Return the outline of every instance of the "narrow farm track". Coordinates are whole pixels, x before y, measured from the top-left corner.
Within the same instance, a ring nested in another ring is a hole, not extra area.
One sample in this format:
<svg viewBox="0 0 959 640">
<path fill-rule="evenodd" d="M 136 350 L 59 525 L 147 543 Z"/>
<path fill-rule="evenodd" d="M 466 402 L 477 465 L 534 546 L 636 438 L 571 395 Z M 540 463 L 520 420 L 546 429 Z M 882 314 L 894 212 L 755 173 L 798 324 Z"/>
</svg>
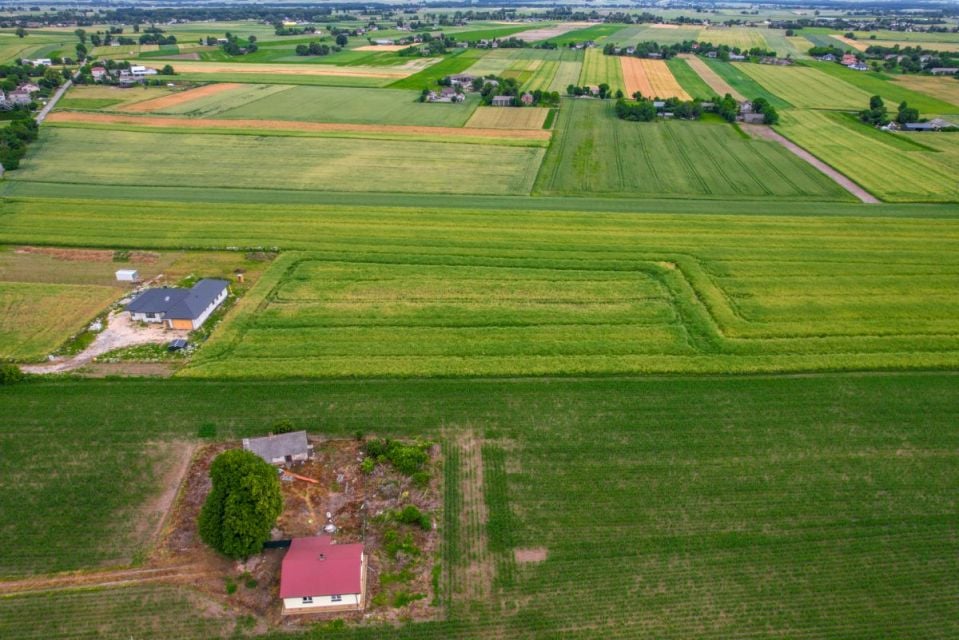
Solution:
<svg viewBox="0 0 959 640">
<path fill-rule="evenodd" d="M 165 567 L 138 569 L 125 569 L 97 572 L 34 577 L 20 580 L 0 582 L 0 596 L 54 591 L 79 588 L 106 587 L 124 586 L 154 582 L 171 582 L 180 583 L 215 573 L 208 570 L 197 570 L 196 566 L 187 564 Z"/>
<path fill-rule="evenodd" d="M 48 122 L 122 125 L 155 128 L 246 130 L 269 130 L 303 132 L 341 132 L 345 133 L 431 135 L 440 138 L 492 138 L 548 140 L 552 134 L 549 130 L 499 129 L 394 125 L 301 122 L 274 120 L 242 119 L 233 120 L 152 116 L 129 116 L 99 113 L 57 112 L 48 117 Z"/>
<path fill-rule="evenodd" d="M 769 127 L 764 125 L 757 125 L 741 124 L 742 128 L 753 137 L 770 140 L 778 143 L 794 154 L 807 162 L 829 177 L 864 203 L 877 204 L 881 201 L 844 175 Z"/>
</svg>

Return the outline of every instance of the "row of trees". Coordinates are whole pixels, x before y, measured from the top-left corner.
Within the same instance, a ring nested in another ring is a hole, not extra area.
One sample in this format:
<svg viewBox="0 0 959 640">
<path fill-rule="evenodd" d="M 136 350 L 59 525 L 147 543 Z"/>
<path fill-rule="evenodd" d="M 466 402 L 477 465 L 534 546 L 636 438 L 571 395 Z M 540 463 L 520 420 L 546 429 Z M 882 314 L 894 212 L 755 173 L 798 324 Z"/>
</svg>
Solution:
<svg viewBox="0 0 959 640">
<path fill-rule="evenodd" d="M 39 127 L 27 109 L 13 111 L 14 119 L 5 127 L 0 130 L 0 163 L 6 170 L 13 170 L 19 167 L 20 159 L 25 155 L 28 144 L 37 139 Z"/>
<path fill-rule="evenodd" d="M 876 126 L 884 126 L 890 123 L 892 120 L 882 98 L 877 95 L 870 98 L 869 108 L 864 110 L 859 113 L 859 118 L 862 122 Z M 905 124 L 917 122 L 921 119 L 918 109 L 908 106 L 907 102 L 903 101 L 898 106 L 895 122 L 899 124 Z"/>
<path fill-rule="evenodd" d="M 610 43 L 604 46 L 603 51 L 606 55 L 632 56 L 646 58 L 653 54 L 664 59 L 668 59 L 680 53 L 703 53 L 715 51 L 719 59 L 728 60 L 731 54 L 741 55 L 752 58 L 773 57 L 777 55 L 775 51 L 766 49 L 762 47 L 755 47 L 748 49 L 743 49 L 726 45 L 713 45 L 709 42 L 688 40 L 678 43 L 660 45 L 657 41 L 644 41 L 634 45 L 632 54 L 627 52 L 630 47 L 625 47 Z"/>
<path fill-rule="evenodd" d="M 337 52 L 342 49 L 338 46 L 331 46 L 318 41 L 314 41 L 307 44 L 300 44 L 296 46 L 295 51 L 297 56 L 323 56 L 328 55 L 332 52 Z"/>
</svg>

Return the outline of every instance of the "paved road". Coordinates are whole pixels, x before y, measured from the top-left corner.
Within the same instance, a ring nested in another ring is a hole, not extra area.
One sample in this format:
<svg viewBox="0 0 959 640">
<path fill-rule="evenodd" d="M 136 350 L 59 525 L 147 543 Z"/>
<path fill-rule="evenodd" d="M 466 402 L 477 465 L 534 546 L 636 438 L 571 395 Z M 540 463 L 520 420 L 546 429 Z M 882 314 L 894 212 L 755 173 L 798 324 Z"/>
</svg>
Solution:
<svg viewBox="0 0 959 640">
<path fill-rule="evenodd" d="M 62 96 L 69 88 L 72 84 L 72 79 L 67 81 L 62 85 L 61 85 L 44 107 L 39 111 L 36 117 L 36 121 L 38 124 L 42 124 L 49 112 L 54 108 L 56 104 Z"/>
<path fill-rule="evenodd" d="M 844 175 L 783 136 L 767 125 L 753 125 L 744 123 L 740 125 L 742 129 L 754 137 L 768 139 L 780 144 L 793 153 L 821 171 L 841 186 L 865 203 L 876 204 L 881 203 L 878 199 Z"/>
</svg>

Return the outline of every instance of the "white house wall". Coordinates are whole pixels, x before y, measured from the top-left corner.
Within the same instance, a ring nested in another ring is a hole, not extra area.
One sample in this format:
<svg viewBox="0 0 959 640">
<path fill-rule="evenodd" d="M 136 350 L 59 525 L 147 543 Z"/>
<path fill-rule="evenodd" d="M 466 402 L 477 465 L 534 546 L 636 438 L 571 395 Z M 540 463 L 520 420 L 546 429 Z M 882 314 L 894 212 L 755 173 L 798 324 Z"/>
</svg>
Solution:
<svg viewBox="0 0 959 640">
<path fill-rule="evenodd" d="M 299 610 L 320 609 L 328 607 L 338 607 L 349 606 L 358 607 L 361 599 L 360 594 L 343 594 L 340 601 L 336 602 L 332 601 L 331 596 L 313 596 L 313 604 L 304 604 L 301 598 L 284 598 L 284 609 L 289 610 Z"/>
</svg>

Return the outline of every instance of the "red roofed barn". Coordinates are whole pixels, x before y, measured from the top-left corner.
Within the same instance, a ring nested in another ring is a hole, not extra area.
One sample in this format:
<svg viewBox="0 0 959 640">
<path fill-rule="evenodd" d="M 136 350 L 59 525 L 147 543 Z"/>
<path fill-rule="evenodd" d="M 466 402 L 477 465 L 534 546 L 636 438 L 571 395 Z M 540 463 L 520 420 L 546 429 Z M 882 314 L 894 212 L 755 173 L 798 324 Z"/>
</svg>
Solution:
<svg viewBox="0 0 959 640">
<path fill-rule="evenodd" d="M 315 537 L 293 539 L 290 547 L 282 562 L 280 590 L 284 613 L 303 613 L 362 609 L 365 601 L 367 561 L 362 544 L 334 544 L 330 536 L 324 535 Z"/>
</svg>

